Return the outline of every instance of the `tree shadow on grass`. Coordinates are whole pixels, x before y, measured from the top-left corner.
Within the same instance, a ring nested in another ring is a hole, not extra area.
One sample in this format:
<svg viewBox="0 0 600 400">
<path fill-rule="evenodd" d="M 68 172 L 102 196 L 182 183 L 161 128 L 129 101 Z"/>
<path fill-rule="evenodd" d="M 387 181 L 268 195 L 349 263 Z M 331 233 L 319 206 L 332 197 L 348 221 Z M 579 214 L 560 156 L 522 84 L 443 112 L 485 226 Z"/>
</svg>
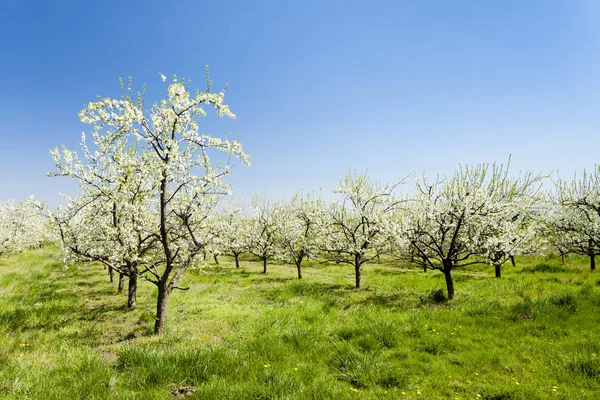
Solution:
<svg viewBox="0 0 600 400">
<path fill-rule="evenodd" d="M 22 303 L 18 306 L 0 313 L 0 326 L 6 330 L 12 332 L 36 331 L 41 330 L 53 330 L 71 326 L 79 322 L 93 322 L 98 323 L 107 322 L 112 319 L 115 313 L 124 313 L 127 309 L 125 304 L 114 305 L 110 304 L 99 304 L 96 306 L 90 307 L 75 295 L 71 296 L 62 296 L 61 299 L 54 299 L 45 303 L 37 302 Z"/>
<path fill-rule="evenodd" d="M 91 269 L 71 271 L 64 271 L 48 268 L 44 274 L 34 280 L 25 275 L 13 276 L 15 287 L 19 289 L 3 297 L 5 309 L 0 312 L 0 330 L 13 333 L 34 334 L 41 332 L 53 333 L 63 336 L 70 332 L 68 337 L 88 344 L 92 343 L 99 344 L 113 339 L 103 337 L 103 326 L 115 326 L 115 319 L 117 329 L 126 333 L 118 332 L 117 337 L 121 340 L 125 337 L 136 337 L 146 333 L 148 323 L 139 318 L 139 313 L 128 312 L 125 295 L 117 293 L 115 287 L 102 279 L 97 270 Z"/>
<path fill-rule="evenodd" d="M 423 272 L 422 268 L 402 266 L 395 266 L 391 267 L 385 268 L 376 267 L 371 271 L 378 276 L 390 276 L 394 277 L 399 275 L 408 274 L 422 273 Z"/>
<path fill-rule="evenodd" d="M 261 274 L 257 276 L 254 276 L 253 281 L 253 283 L 264 284 L 275 284 L 284 283 L 288 282 L 294 278 L 286 277 L 273 277 L 267 276 L 263 274 Z"/>
<path fill-rule="evenodd" d="M 345 296 L 350 286 L 343 284 L 333 284 L 314 282 L 304 282 L 296 281 L 286 286 L 285 289 L 297 295 L 304 296 L 310 296 L 317 297 L 330 296 L 334 294 L 341 296 Z"/>
<path fill-rule="evenodd" d="M 407 301 L 406 297 L 402 296 L 399 294 L 388 294 L 374 293 L 357 303 L 364 306 L 374 306 L 387 308 L 394 309 L 406 309 L 409 305 Z"/>
</svg>

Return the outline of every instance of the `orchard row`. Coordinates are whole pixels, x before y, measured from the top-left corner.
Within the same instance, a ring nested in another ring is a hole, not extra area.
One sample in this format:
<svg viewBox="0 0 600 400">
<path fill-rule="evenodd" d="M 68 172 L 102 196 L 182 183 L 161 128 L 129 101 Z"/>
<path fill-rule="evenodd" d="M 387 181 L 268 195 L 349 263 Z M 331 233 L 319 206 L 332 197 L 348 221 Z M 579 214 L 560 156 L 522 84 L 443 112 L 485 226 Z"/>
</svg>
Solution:
<svg viewBox="0 0 600 400">
<path fill-rule="evenodd" d="M 35 248 L 51 240 L 50 220 L 44 216 L 43 206 L 33 196 L 16 204 L 10 200 L 0 204 L 0 255 L 21 252 L 28 249 Z"/>
<path fill-rule="evenodd" d="M 576 253 L 590 255 L 592 269 L 600 244 L 600 168 L 571 182 L 558 181 L 550 194 L 542 190 L 543 176 L 527 173 L 515 177 L 509 173 L 509 164 L 482 164 L 472 167 L 460 167 L 453 176 L 430 181 L 424 176 L 415 178 L 414 189 L 406 182 L 382 184 L 363 174 L 348 174 L 335 189 L 336 200 L 325 202 L 309 194 L 299 193 L 288 202 L 273 203 L 257 197 L 252 204 L 253 214 L 246 214 L 244 205 L 219 202 L 231 190 L 224 178 L 231 173 L 231 165 L 211 162 L 214 154 L 249 165 L 248 157 L 238 140 L 221 139 L 199 132 L 199 122 L 206 114 L 205 108 L 214 108 L 219 116 L 236 118 L 224 101 L 224 92 L 210 93 L 212 83 L 207 76 L 207 90 L 189 92 L 189 81 L 173 79 L 171 83 L 161 74 L 166 86 L 166 97 L 145 110 L 145 92 L 133 94 L 130 81 L 121 83 L 121 99 L 102 98 L 88 104 L 79 114 L 80 120 L 91 125 L 91 142 L 82 134 L 81 154 L 64 148 L 51 151 L 57 170 L 49 175 L 74 178 L 81 188 L 78 197 L 65 197 L 66 204 L 53 212 L 36 205 L 29 214 L 35 227 L 22 223 L 0 223 L 0 239 L 11 236 L 11 226 L 19 226 L 24 235 L 12 251 L 37 243 L 45 237 L 40 227 L 46 226 L 62 248 L 66 263 L 77 264 L 99 262 L 128 281 L 128 307 L 135 306 L 138 280 L 148 281 L 157 287 L 155 334 L 163 332 L 169 295 L 179 284 L 187 269 L 201 264 L 207 253 L 232 255 L 239 267 L 239 255 L 247 251 L 261 258 L 266 274 L 269 260 L 278 259 L 296 266 L 300 279 L 303 261 L 310 258 L 349 264 L 354 268 L 356 288 L 361 286 L 361 267 L 382 254 L 442 272 L 446 279 L 448 298 L 454 298 L 453 270 L 475 263 L 489 263 L 500 278 L 502 265 L 517 254 L 540 252 Z M 12 205 L 2 209 L 1 221 L 14 219 L 8 215 Z"/>
</svg>

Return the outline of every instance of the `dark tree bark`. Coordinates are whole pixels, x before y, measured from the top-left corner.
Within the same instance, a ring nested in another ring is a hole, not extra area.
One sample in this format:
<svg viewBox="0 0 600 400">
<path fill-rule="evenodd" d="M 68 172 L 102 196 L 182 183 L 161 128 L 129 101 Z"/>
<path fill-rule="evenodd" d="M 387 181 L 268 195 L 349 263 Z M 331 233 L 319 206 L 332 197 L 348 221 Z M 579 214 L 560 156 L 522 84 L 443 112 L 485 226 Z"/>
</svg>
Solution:
<svg viewBox="0 0 600 400">
<path fill-rule="evenodd" d="M 361 257 L 360 253 L 355 255 L 355 260 L 354 264 L 355 268 L 355 286 L 358 290 L 359 289 L 361 284 Z"/>
<path fill-rule="evenodd" d="M 114 283 L 114 269 L 112 267 L 108 267 L 108 270 L 110 283 Z"/>
<path fill-rule="evenodd" d="M 123 293 L 124 288 L 124 284 L 125 274 L 121 272 L 119 272 L 118 290 L 116 291 L 119 293 Z"/>
<path fill-rule="evenodd" d="M 495 277 L 497 278 L 501 278 L 501 264 L 494 264 L 495 270 Z"/>
<path fill-rule="evenodd" d="M 298 279 L 302 279 L 302 273 L 301 262 L 297 262 L 296 265 L 297 269 Z"/>
<path fill-rule="evenodd" d="M 588 242 L 588 247 L 589 251 L 588 253 L 590 260 L 590 266 L 591 270 L 595 270 L 595 254 L 594 249 L 593 247 L 594 243 L 592 239 L 589 239 Z"/>
<path fill-rule="evenodd" d="M 454 285 L 452 275 L 452 267 L 451 262 L 446 260 L 445 262 L 444 260 L 444 268 L 443 272 L 445 276 L 446 285 L 447 287 L 448 297 L 450 300 L 454 299 Z"/>
<path fill-rule="evenodd" d="M 137 299 L 137 273 L 132 273 L 129 278 L 128 287 L 128 303 L 127 305 L 128 309 L 133 309 L 136 303 Z"/>
<path fill-rule="evenodd" d="M 304 250 L 300 250 L 298 257 L 297 261 L 296 259 L 296 264 L 298 276 L 298 279 L 302 279 L 302 269 L 301 265 L 305 255 L 304 254 Z"/>
<path fill-rule="evenodd" d="M 511 255 L 510 258 L 511 263 L 513 267 L 516 267 L 516 263 L 514 258 L 515 257 Z"/>
<path fill-rule="evenodd" d="M 214 260 L 217 265 L 219 265 L 218 257 L 215 253 L 213 256 L 213 258 Z"/>
<path fill-rule="evenodd" d="M 267 274 L 267 258 L 265 258 L 267 257 L 263 258 L 263 274 Z"/>
<path fill-rule="evenodd" d="M 167 223 L 167 175 L 163 170 L 163 179 L 161 180 L 160 195 L 160 240 L 162 245 L 165 258 L 165 270 L 156 283 L 158 288 L 157 307 L 157 311 L 154 332 L 156 334 L 161 334 L 163 331 L 166 314 L 169 291 L 169 287 L 168 283 L 170 274 L 173 269 L 173 257 L 169 243 Z"/>
<path fill-rule="evenodd" d="M 240 267 L 239 259 L 239 255 L 238 253 L 234 253 L 234 254 L 236 269 L 239 269 Z"/>
<path fill-rule="evenodd" d="M 162 334 L 164 329 L 164 325 L 167 309 L 167 304 L 169 293 L 169 291 L 164 288 L 160 286 L 158 287 L 157 310 L 154 331 L 155 334 Z"/>
</svg>

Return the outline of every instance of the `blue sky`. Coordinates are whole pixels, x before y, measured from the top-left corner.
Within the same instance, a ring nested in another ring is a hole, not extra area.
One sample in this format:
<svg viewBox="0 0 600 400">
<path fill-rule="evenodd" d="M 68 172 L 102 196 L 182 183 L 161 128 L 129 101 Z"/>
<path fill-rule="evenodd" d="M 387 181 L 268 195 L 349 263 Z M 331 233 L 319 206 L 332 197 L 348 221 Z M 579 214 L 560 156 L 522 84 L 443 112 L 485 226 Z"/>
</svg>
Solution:
<svg viewBox="0 0 600 400">
<path fill-rule="evenodd" d="M 261 1 L 200 2 L 113 1 L 91 2 L 4 0 L 0 24 L 0 199 L 20 198 L 33 193 L 54 205 L 61 201 L 58 192 L 73 192 L 75 188 L 67 179 L 45 177 L 54 168 L 47 150 L 60 144 L 76 150 L 82 132 L 89 129 L 76 118 L 80 108 L 98 96 L 119 96 L 118 77 L 132 76 L 135 86 L 149 85 L 149 100 L 156 100 L 164 88 L 157 72 L 191 78 L 193 86 L 204 88 L 204 65 L 209 65 L 216 90 L 228 83 L 227 101 L 238 118 L 234 121 L 209 118 L 202 130 L 218 136 L 239 134 L 245 149 L 251 153 L 252 167 L 236 166 L 233 177 L 235 195 L 242 198 L 261 191 L 273 198 L 288 197 L 299 189 L 328 192 L 348 170 L 367 171 L 375 180 L 391 180 L 416 172 L 451 174 L 459 163 L 505 161 L 512 152 L 514 170 L 559 171 L 563 177 L 595 166 L 600 145 L 600 23 L 600 4 L 595 1 L 369 1 Z"/>
</svg>

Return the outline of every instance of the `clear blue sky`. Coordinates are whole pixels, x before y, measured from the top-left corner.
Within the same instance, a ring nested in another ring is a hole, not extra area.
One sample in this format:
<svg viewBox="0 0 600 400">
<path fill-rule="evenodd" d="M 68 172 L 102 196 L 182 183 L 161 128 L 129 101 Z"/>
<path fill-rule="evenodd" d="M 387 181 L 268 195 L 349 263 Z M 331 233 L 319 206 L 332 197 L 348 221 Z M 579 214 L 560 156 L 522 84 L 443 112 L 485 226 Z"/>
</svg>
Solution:
<svg viewBox="0 0 600 400">
<path fill-rule="evenodd" d="M 204 65 L 209 65 L 216 90 L 228 82 L 227 102 L 238 117 L 235 121 L 210 119 L 202 130 L 218 135 L 239 133 L 244 146 L 251 154 L 252 168 L 235 167 L 236 197 L 266 191 L 268 197 L 285 198 L 299 189 L 329 191 L 348 170 L 367 171 L 376 180 L 393 180 L 413 171 L 451 174 L 459 163 L 502 161 L 512 152 L 514 168 L 548 172 L 559 170 L 564 177 L 596 164 L 600 148 L 600 4 L 596 1 L 398 1 L 231 1 L 227 2 L 105 1 L 91 2 L 3 0 L 0 21 L 0 199 L 19 198 L 32 193 L 54 205 L 61 201 L 57 193 L 74 191 L 69 180 L 44 176 L 54 168 L 47 149 L 63 144 L 75 150 L 86 127 L 78 121 L 77 111 L 96 96 L 119 96 L 118 77 L 133 76 L 135 86 L 147 83 L 152 97 L 163 88 L 157 72 L 189 78 L 195 87 L 204 87 Z"/>
</svg>

